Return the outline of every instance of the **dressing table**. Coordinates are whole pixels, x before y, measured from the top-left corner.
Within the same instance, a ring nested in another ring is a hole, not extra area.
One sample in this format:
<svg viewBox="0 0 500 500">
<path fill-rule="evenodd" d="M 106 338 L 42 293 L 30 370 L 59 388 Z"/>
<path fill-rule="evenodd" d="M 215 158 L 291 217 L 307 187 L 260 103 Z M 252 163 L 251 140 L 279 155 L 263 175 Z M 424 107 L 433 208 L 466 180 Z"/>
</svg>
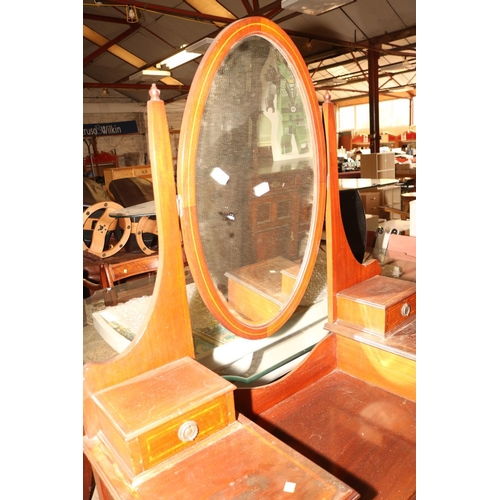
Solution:
<svg viewBox="0 0 500 500">
<path fill-rule="evenodd" d="M 222 31 L 202 59 L 188 98 L 179 143 L 177 203 L 165 106 L 153 84 L 147 108 L 149 141 L 160 251 L 157 277 L 144 328 L 123 351 L 105 363 L 87 363 L 84 367 L 84 451 L 93 467 L 100 499 L 160 500 L 165 499 L 298 498 L 302 499 L 415 498 L 415 359 L 403 345 L 415 333 L 414 288 L 389 281 L 359 305 L 358 297 L 382 274 L 378 261 L 360 262 L 353 253 L 345 233 L 340 210 L 333 103 L 325 101 L 322 118 L 307 69 L 293 42 L 277 25 L 264 18 L 252 17 L 237 21 Z M 270 337 L 288 322 L 303 299 L 313 274 L 326 215 L 327 306 L 326 335 L 291 372 L 270 384 L 249 388 L 237 387 L 195 360 L 182 254 L 182 240 L 196 288 L 213 317 L 233 334 L 256 341 Z M 374 331 L 370 318 L 385 306 L 391 328 Z M 368 321 L 354 324 L 341 303 L 345 295 Z M 376 296 L 385 289 L 383 302 Z"/>
</svg>

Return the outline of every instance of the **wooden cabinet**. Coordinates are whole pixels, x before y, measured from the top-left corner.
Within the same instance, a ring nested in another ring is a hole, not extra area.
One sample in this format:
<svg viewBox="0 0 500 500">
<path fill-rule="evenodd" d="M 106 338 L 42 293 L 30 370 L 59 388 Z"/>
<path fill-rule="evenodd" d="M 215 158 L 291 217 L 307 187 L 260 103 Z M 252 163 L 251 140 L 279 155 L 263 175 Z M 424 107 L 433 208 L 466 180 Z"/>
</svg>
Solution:
<svg viewBox="0 0 500 500">
<path fill-rule="evenodd" d="M 411 144 L 415 144 L 416 146 L 416 131 L 409 130 L 405 132 L 404 132 L 398 136 L 398 139 L 399 147 L 403 147 L 408 145 Z"/>
<path fill-rule="evenodd" d="M 363 205 L 364 206 L 365 214 L 369 214 L 379 216 L 380 206 L 380 195 L 379 191 L 361 191 L 360 194 Z"/>
<path fill-rule="evenodd" d="M 381 218 L 386 219 L 400 219 L 401 215 L 384 210 L 384 207 L 397 210 L 402 210 L 401 193 L 401 187 L 397 185 L 390 185 L 373 189 L 360 191 L 361 198 L 366 214 L 376 215 Z"/>
<path fill-rule="evenodd" d="M 391 185 L 393 186 L 389 186 L 378 188 L 381 197 L 380 201 L 382 206 L 390 208 L 397 210 L 401 210 L 401 186 Z M 387 212 L 381 209 L 382 213 L 382 218 L 391 219 L 401 219 L 401 215 L 395 213 Z"/>
<path fill-rule="evenodd" d="M 386 207 L 398 210 L 401 210 L 401 188 L 395 185 L 391 185 L 372 190 L 362 191 L 361 195 L 366 214 L 377 215 L 382 218 L 391 219 L 401 219 L 400 215 L 390 212 L 385 211 L 382 207 Z M 361 155 L 361 177 L 365 178 L 380 179 L 378 178 L 396 179 L 395 164 L 395 157 L 394 153 L 376 153 Z M 378 205 L 379 209 L 375 210 L 376 197 L 378 193 Z"/>
<path fill-rule="evenodd" d="M 312 172 L 308 169 L 299 169 L 258 175 L 249 183 L 248 190 L 261 183 L 267 183 L 271 190 L 262 196 L 253 198 L 250 205 L 251 227 L 250 239 L 253 243 L 255 260 L 260 261 L 279 256 L 292 260 L 297 259 L 302 240 L 307 237 L 310 226 L 312 205 L 308 197 L 309 193 L 308 183 L 312 183 Z"/>
<path fill-rule="evenodd" d="M 112 168 L 105 168 L 103 172 L 104 175 L 105 187 L 107 191 L 112 180 L 123 178 L 132 177 L 140 177 L 148 179 L 152 179 L 151 171 L 151 167 L 148 165 L 144 165 L 142 166 L 135 166 Z"/>
<path fill-rule="evenodd" d="M 370 143 L 369 138 L 367 134 L 359 134 L 355 135 L 352 131 L 344 131 L 339 134 L 338 147 L 343 148 L 349 151 L 355 148 L 370 148 Z"/>
<path fill-rule="evenodd" d="M 395 157 L 394 153 L 374 153 L 372 154 L 365 154 L 361 155 L 360 169 L 361 169 L 361 178 L 371 178 L 373 179 L 386 178 L 395 179 Z"/>
</svg>

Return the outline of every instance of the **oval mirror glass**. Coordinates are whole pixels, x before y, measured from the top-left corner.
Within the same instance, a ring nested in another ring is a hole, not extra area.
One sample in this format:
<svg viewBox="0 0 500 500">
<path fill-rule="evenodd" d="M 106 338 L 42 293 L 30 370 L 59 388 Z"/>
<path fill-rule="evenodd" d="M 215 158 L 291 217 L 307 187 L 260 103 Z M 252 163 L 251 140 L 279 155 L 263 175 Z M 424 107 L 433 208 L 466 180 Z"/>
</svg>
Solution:
<svg viewBox="0 0 500 500">
<path fill-rule="evenodd" d="M 179 139 L 178 182 L 185 253 L 198 290 L 208 308 L 222 325 L 237 335 L 248 338 L 259 338 L 271 335 L 285 323 L 300 302 L 311 275 L 322 233 L 325 204 L 325 147 L 319 105 L 304 61 L 290 38 L 275 24 L 264 18 L 249 18 L 234 23 L 221 32 L 201 61 L 188 96 Z"/>
</svg>

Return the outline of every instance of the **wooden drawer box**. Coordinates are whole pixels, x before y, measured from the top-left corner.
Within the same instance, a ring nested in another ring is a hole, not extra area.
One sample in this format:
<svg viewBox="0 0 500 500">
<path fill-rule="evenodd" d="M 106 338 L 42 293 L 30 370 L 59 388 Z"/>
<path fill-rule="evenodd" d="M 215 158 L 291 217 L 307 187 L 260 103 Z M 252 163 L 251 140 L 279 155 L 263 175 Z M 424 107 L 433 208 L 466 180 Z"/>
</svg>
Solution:
<svg viewBox="0 0 500 500">
<path fill-rule="evenodd" d="M 144 165 L 142 166 L 135 166 L 112 168 L 107 168 L 103 169 L 105 188 L 108 189 L 111 182 L 116 179 L 132 177 L 140 177 L 148 179 L 152 179 L 151 168 L 149 165 Z"/>
<path fill-rule="evenodd" d="M 102 391 L 94 395 L 100 427 L 100 440 L 107 445 L 111 455 L 128 481 L 132 483 L 135 477 L 192 445 L 226 427 L 235 421 L 234 403 L 233 396 L 234 386 L 191 358 L 186 357 Z"/>
<path fill-rule="evenodd" d="M 360 192 L 361 199 L 365 210 L 365 214 L 375 215 L 379 216 L 380 198 L 380 192 L 376 191 L 371 191 L 367 192 Z"/>
<path fill-rule="evenodd" d="M 230 305 L 240 313 L 256 323 L 265 323 L 275 316 L 282 308 L 289 295 L 290 288 L 293 277 L 289 272 L 295 268 L 295 263 L 282 257 L 277 257 L 246 266 L 225 274 L 228 279 L 228 297 Z"/>
<path fill-rule="evenodd" d="M 338 316 L 339 320 L 370 333 L 376 334 L 385 337 L 387 333 L 400 324 L 416 314 L 416 283 L 383 276 L 376 276 L 368 280 L 347 289 L 337 294 Z"/>
</svg>

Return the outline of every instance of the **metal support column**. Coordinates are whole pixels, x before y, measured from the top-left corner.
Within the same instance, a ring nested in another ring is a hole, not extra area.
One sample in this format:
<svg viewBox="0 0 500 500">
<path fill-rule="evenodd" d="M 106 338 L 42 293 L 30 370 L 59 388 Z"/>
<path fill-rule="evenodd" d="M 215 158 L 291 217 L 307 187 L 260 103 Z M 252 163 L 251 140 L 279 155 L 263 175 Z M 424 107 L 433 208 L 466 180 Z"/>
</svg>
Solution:
<svg viewBox="0 0 500 500">
<path fill-rule="evenodd" d="M 370 127 L 370 147 L 371 153 L 379 153 L 380 149 L 380 136 L 379 113 L 379 100 L 378 77 L 378 64 L 379 52 L 372 50 L 368 50 L 368 71 L 369 93 L 369 105 Z"/>
</svg>

